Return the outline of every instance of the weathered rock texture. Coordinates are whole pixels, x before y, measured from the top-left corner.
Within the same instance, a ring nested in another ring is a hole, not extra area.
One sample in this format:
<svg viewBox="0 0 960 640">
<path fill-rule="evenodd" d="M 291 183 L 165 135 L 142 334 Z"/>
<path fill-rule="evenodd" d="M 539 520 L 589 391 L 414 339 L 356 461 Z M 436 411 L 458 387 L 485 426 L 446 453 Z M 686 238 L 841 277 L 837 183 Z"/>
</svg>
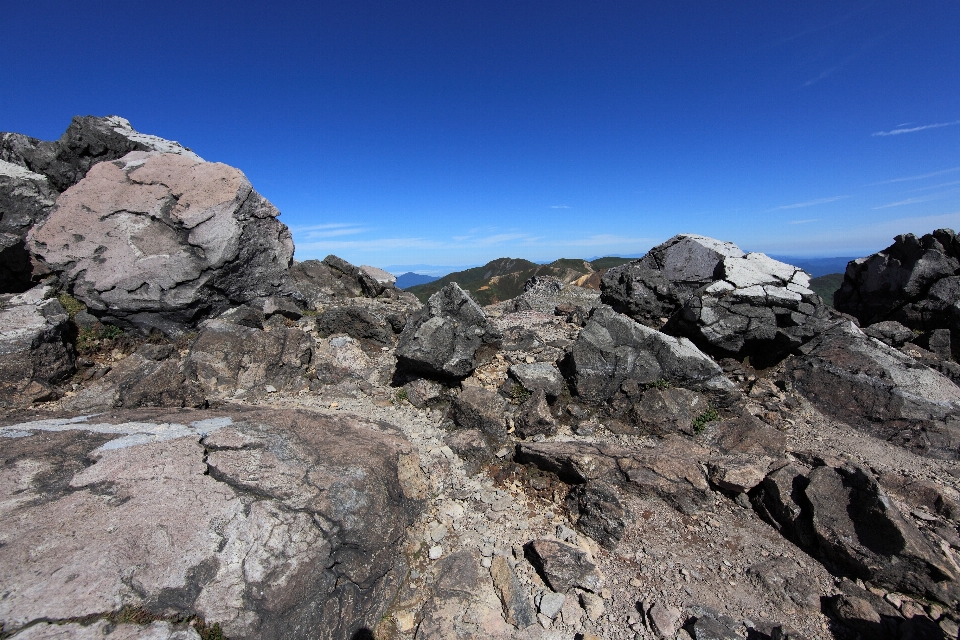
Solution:
<svg viewBox="0 0 960 640">
<path fill-rule="evenodd" d="M 960 347 L 960 309 L 957 305 L 960 300 L 960 242 L 952 229 L 940 229 L 919 238 L 912 234 L 898 235 L 891 246 L 875 254 L 848 263 L 842 287 L 835 293 L 834 302 L 837 309 L 857 317 L 864 326 L 892 319 L 918 332 L 931 332 L 937 329 L 950 330 L 953 345 Z"/>
<path fill-rule="evenodd" d="M 115 116 L 104 117 L 77 116 L 59 141 L 46 142 L 15 133 L 0 133 L 0 292 L 20 292 L 29 288 L 32 270 L 30 256 L 24 241 L 30 228 L 45 219 L 59 194 L 82 179 L 93 165 L 103 161 L 116 160 L 132 151 L 156 151 L 181 154 L 200 160 L 198 156 L 177 143 L 134 131 L 128 120 Z"/>
<path fill-rule="evenodd" d="M 400 366 L 410 370 L 445 377 L 466 377 L 480 364 L 491 357 L 500 346 L 501 336 L 486 317 L 483 311 L 469 295 L 455 283 L 451 283 L 430 297 L 425 308 L 409 320 L 400 337 L 396 353 Z"/>
<path fill-rule="evenodd" d="M 725 383 L 719 366 L 686 338 L 675 338 L 638 323 L 606 306 L 600 306 L 595 311 L 573 345 L 568 362 L 569 380 L 578 395 L 594 402 L 601 402 L 613 396 L 625 380 L 633 380 L 640 384 L 651 384 L 663 379 L 688 385 Z"/>
<path fill-rule="evenodd" d="M 73 348 L 69 344 L 66 336 L 68 316 L 58 299 L 48 297 L 52 292 L 52 286 L 38 286 L 22 294 L 0 296 L 0 399 L 0 405 L 8 406 L 35 399 L 50 399 L 53 392 L 49 384 L 57 382 L 70 375 L 74 371 L 75 360 Z"/>
<path fill-rule="evenodd" d="M 240 171 L 219 163 L 208 163 L 179 154 L 134 152 L 117 161 L 96 164 L 82 181 L 62 194 L 47 220 L 32 229 L 28 237 L 29 248 L 48 268 L 59 273 L 63 284 L 96 315 L 116 323 L 175 333 L 228 306 L 279 293 L 294 251 L 289 230 L 275 219 L 280 212 L 254 190 Z"/>
<path fill-rule="evenodd" d="M 810 276 L 801 270 L 758 253 L 745 253 L 732 244 L 701 236 L 681 234 L 656 247 L 641 259 L 609 270 L 604 276 L 601 285 L 603 302 L 645 324 L 658 327 L 664 324 L 667 332 L 687 336 L 702 348 L 719 356 L 750 357 L 773 363 L 811 338 L 827 315 L 827 310 L 821 299 L 809 287 Z"/>
<path fill-rule="evenodd" d="M 409 469 L 410 445 L 393 426 L 342 416 L 334 418 L 303 411 L 233 409 L 214 412 L 119 412 L 92 418 L 51 419 L 4 426 L 0 543 L 0 624 L 9 633 L 36 622 L 95 616 L 132 606 L 163 616 L 198 614 L 232 638 L 349 638 L 376 625 L 395 591 L 395 573 L 403 563 L 400 545 L 406 529 L 419 511 L 417 485 L 398 469 Z"/>
<path fill-rule="evenodd" d="M 868 337 L 849 320 L 838 323 L 805 346 L 807 354 L 790 362 L 790 374 L 798 390 L 823 411 L 854 426 L 923 454 L 955 460 L 960 454 L 960 389 L 948 378 L 884 343 Z"/>
</svg>

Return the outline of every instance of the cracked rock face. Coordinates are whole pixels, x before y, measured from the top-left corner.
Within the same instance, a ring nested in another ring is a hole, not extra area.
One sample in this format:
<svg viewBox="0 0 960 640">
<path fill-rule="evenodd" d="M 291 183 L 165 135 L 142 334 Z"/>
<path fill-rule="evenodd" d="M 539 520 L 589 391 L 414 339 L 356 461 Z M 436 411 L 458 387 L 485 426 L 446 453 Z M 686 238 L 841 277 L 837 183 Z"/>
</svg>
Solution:
<svg viewBox="0 0 960 640">
<path fill-rule="evenodd" d="M 645 324 L 659 326 L 665 323 L 664 331 L 686 336 L 703 349 L 721 357 L 750 358 L 773 363 L 795 350 L 814 336 L 828 312 L 822 300 L 809 288 L 810 276 L 801 270 L 758 253 L 745 253 L 732 244 L 701 236 L 681 234 L 652 249 L 643 259 L 607 271 L 601 285 L 603 302 Z"/>
<path fill-rule="evenodd" d="M 395 591 L 395 573 L 403 562 L 400 547 L 404 533 L 421 508 L 409 474 L 410 445 L 394 427 L 349 416 L 328 417 L 301 410 L 251 410 L 237 407 L 215 412 L 146 410 L 113 412 L 108 416 L 50 419 L 1 427 L 6 463 L 0 470 L 0 579 L 0 624 L 5 631 L 15 631 L 34 624 L 115 612 L 126 606 L 140 607 L 159 617 L 201 614 L 208 623 L 219 623 L 229 638 L 344 638 L 374 626 Z"/>
<path fill-rule="evenodd" d="M 478 304 L 456 283 L 451 283 L 430 297 L 425 308 L 409 320 L 400 337 L 396 352 L 399 366 L 412 371 L 443 377 L 465 377 L 500 347 L 502 337 L 490 322 Z"/>
<path fill-rule="evenodd" d="M 57 273 L 73 295 L 85 303 L 91 312 L 116 323 L 175 334 L 204 317 L 228 306 L 279 293 L 292 258 L 293 244 L 289 230 L 276 219 L 279 211 L 254 190 L 240 170 L 177 154 L 133 152 L 120 160 L 96 164 L 82 181 L 62 194 L 47 220 L 32 229 L 27 239 L 31 251 Z"/>
<path fill-rule="evenodd" d="M 0 159 L 0 292 L 21 292 L 29 288 L 32 268 L 30 257 L 25 245 L 25 238 L 30 228 L 48 215 L 58 194 L 46 177 L 15 164 Z"/>
</svg>

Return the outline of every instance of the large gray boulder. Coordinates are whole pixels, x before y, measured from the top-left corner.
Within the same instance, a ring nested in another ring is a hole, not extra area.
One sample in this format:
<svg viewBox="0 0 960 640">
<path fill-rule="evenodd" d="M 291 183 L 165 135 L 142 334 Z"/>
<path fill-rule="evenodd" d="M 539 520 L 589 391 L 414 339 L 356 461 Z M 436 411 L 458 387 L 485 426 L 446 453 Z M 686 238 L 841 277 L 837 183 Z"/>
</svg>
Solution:
<svg viewBox="0 0 960 640">
<path fill-rule="evenodd" d="M 235 406 L 217 411 L 122 410 L 94 417 L 68 416 L 2 426 L 5 465 L 0 470 L 0 568 L 4 596 L 0 601 L 0 623 L 6 635 L 38 622 L 91 619 L 126 608 L 143 609 L 167 620 L 199 615 L 229 638 L 350 638 L 375 626 L 394 597 L 404 568 L 403 546 L 407 531 L 421 511 L 425 482 L 414 451 L 396 427 L 345 415 L 332 417 L 305 411 L 258 409 Z"/>
<path fill-rule="evenodd" d="M 930 332 L 937 329 L 950 329 L 953 344 L 960 344 L 960 242 L 952 229 L 940 229 L 919 238 L 912 234 L 897 235 L 892 245 L 875 254 L 848 263 L 842 287 L 835 293 L 834 304 L 837 309 L 854 316 L 865 326 L 888 320 L 897 321 L 909 328 L 921 332 Z"/>
<path fill-rule="evenodd" d="M 365 265 L 358 267 L 335 255 L 329 255 L 321 261 L 315 259 L 291 264 L 289 281 L 287 287 L 294 297 L 302 301 L 309 308 L 320 311 L 329 306 L 342 304 L 346 300 L 371 298 L 387 304 L 393 302 L 402 307 L 412 307 L 419 308 L 421 305 L 414 295 L 400 290 L 395 287 L 396 280 L 394 276 L 378 268 Z"/>
<path fill-rule="evenodd" d="M 26 248 L 25 240 L 27 233 L 34 224 L 46 218 L 58 195 L 45 176 L 33 172 L 21 166 L 0 160 L 0 292 L 22 292 L 30 287 L 32 267 L 29 253 Z"/>
<path fill-rule="evenodd" d="M 625 380 L 633 380 L 642 385 L 664 380 L 684 385 L 724 387 L 730 383 L 722 376 L 722 369 L 688 339 L 672 337 L 637 322 L 603 304 L 596 309 L 573 345 L 568 361 L 569 380 L 577 395 L 594 402 L 601 402 L 613 396 Z"/>
<path fill-rule="evenodd" d="M 758 253 L 745 253 L 732 244 L 701 236 L 681 234 L 656 247 L 640 260 L 608 270 L 601 283 L 603 302 L 645 324 L 664 328 L 668 333 L 686 336 L 703 349 L 717 356 L 742 358 L 747 356 L 765 365 L 781 359 L 814 336 L 829 314 L 822 300 L 809 288 L 810 276 L 801 270 Z"/>
<path fill-rule="evenodd" d="M 475 368 L 491 357 L 500 345 L 502 337 L 486 316 L 478 304 L 456 283 L 451 283 L 430 297 L 425 308 L 409 320 L 400 337 L 396 352 L 399 366 L 408 370 L 436 376 L 462 378 L 470 375 Z"/>
<path fill-rule="evenodd" d="M 67 377 L 74 371 L 75 360 L 73 348 L 68 344 L 67 333 L 68 315 L 59 301 L 52 296 L 52 286 L 38 286 L 22 294 L 0 296 L 0 406 L 11 406 L 37 399 L 49 399 L 52 392 L 50 385 Z"/>
<path fill-rule="evenodd" d="M 960 389 L 948 378 L 892 347 L 866 335 L 850 321 L 840 321 L 803 347 L 806 355 L 788 361 L 788 374 L 798 391 L 822 411 L 857 428 L 925 455 L 947 459 L 960 458 Z"/>
<path fill-rule="evenodd" d="M 29 231 L 28 247 L 93 314 L 112 323 L 147 330 L 154 328 L 174 335 L 227 307 L 280 293 L 294 251 L 290 231 L 276 219 L 279 211 L 255 191 L 241 171 L 220 163 L 209 163 L 177 153 L 131 152 L 120 160 L 96 164 L 82 181 L 62 194 L 47 219 Z"/>
</svg>

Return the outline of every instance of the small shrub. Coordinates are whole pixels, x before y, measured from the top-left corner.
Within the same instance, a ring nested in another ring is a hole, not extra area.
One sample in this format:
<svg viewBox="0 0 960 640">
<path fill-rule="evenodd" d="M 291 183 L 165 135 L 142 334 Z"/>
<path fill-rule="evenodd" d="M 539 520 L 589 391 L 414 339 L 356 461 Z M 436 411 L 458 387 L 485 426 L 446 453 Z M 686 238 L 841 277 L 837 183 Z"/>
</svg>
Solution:
<svg viewBox="0 0 960 640">
<path fill-rule="evenodd" d="M 510 391 L 510 396 L 513 402 L 517 404 L 523 404 L 533 393 L 520 384 L 516 384 Z"/>
<path fill-rule="evenodd" d="M 88 354 L 93 352 L 104 346 L 104 341 L 111 340 L 116 340 L 124 335 L 123 330 L 116 326 L 97 323 L 90 329 L 80 328 L 77 334 L 76 343 L 76 348 L 79 353 L 84 354 Z"/>
<path fill-rule="evenodd" d="M 719 414 L 717 410 L 713 408 L 708 408 L 708 409 L 695 418 L 692 425 L 694 432 L 698 434 L 703 432 L 708 423 L 719 419 Z"/>
<path fill-rule="evenodd" d="M 402 402 L 408 400 L 407 390 L 405 388 L 401 388 L 396 391 L 395 397 L 398 402 Z"/>
<path fill-rule="evenodd" d="M 80 301 L 66 293 L 60 293 L 57 298 L 68 314 L 71 321 L 75 316 L 76 314 L 86 309 L 86 306 Z"/>
<path fill-rule="evenodd" d="M 124 332 L 121 328 L 111 325 L 101 325 L 100 337 L 103 339 L 113 340 L 118 338 L 122 336 Z"/>
<path fill-rule="evenodd" d="M 661 378 L 650 384 L 649 383 L 648 388 L 654 388 L 662 390 L 672 388 L 672 384 L 668 379 Z"/>
<path fill-rule="evenodd" d="M 228 640 L 218 623 L 214 623 L 209 627 L 202 619 L 198 619 L 194 624 L 195 629 L 202 640 Z"/>
</svg>

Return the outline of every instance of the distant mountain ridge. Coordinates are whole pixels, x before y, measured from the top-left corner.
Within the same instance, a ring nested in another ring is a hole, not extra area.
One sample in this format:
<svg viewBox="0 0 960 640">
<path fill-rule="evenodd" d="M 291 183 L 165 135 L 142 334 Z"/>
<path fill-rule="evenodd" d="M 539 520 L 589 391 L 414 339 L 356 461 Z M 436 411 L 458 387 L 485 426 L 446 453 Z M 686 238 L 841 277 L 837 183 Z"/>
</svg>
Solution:
<svg viewBox="0 0 960 640">
<path fill-rule="evenodd" d="M 429 283 L 439 279 L 439 277 L 415 273 L 413 272 L 407 272 L 397 277 L 395 286 L 400 289 L 406 289 L 418 285 Z"/>
<path fill-rule="evenodd" d="M 631 258 L 615 257 L 605 257 L 590 261 L 579 259 L 559 259 L 547 264 L 537 264 L 528 260 L 505 257 L 494 260 L 482 266 L 452 273 L 428 283 L 410 287 L 406 289 L 423 301 L 450 282 L 456 282 L 463 288 L 469 291 L 476 301 L 482 305 L 491 304 L 516 297 L 522 293 L 524 283 L 532 276 L 553 276 L 568 284 L 572 283 L 589 288 L 599 288 L 600 278 L 607 269 L 629 262 Z"/>
</svg>

